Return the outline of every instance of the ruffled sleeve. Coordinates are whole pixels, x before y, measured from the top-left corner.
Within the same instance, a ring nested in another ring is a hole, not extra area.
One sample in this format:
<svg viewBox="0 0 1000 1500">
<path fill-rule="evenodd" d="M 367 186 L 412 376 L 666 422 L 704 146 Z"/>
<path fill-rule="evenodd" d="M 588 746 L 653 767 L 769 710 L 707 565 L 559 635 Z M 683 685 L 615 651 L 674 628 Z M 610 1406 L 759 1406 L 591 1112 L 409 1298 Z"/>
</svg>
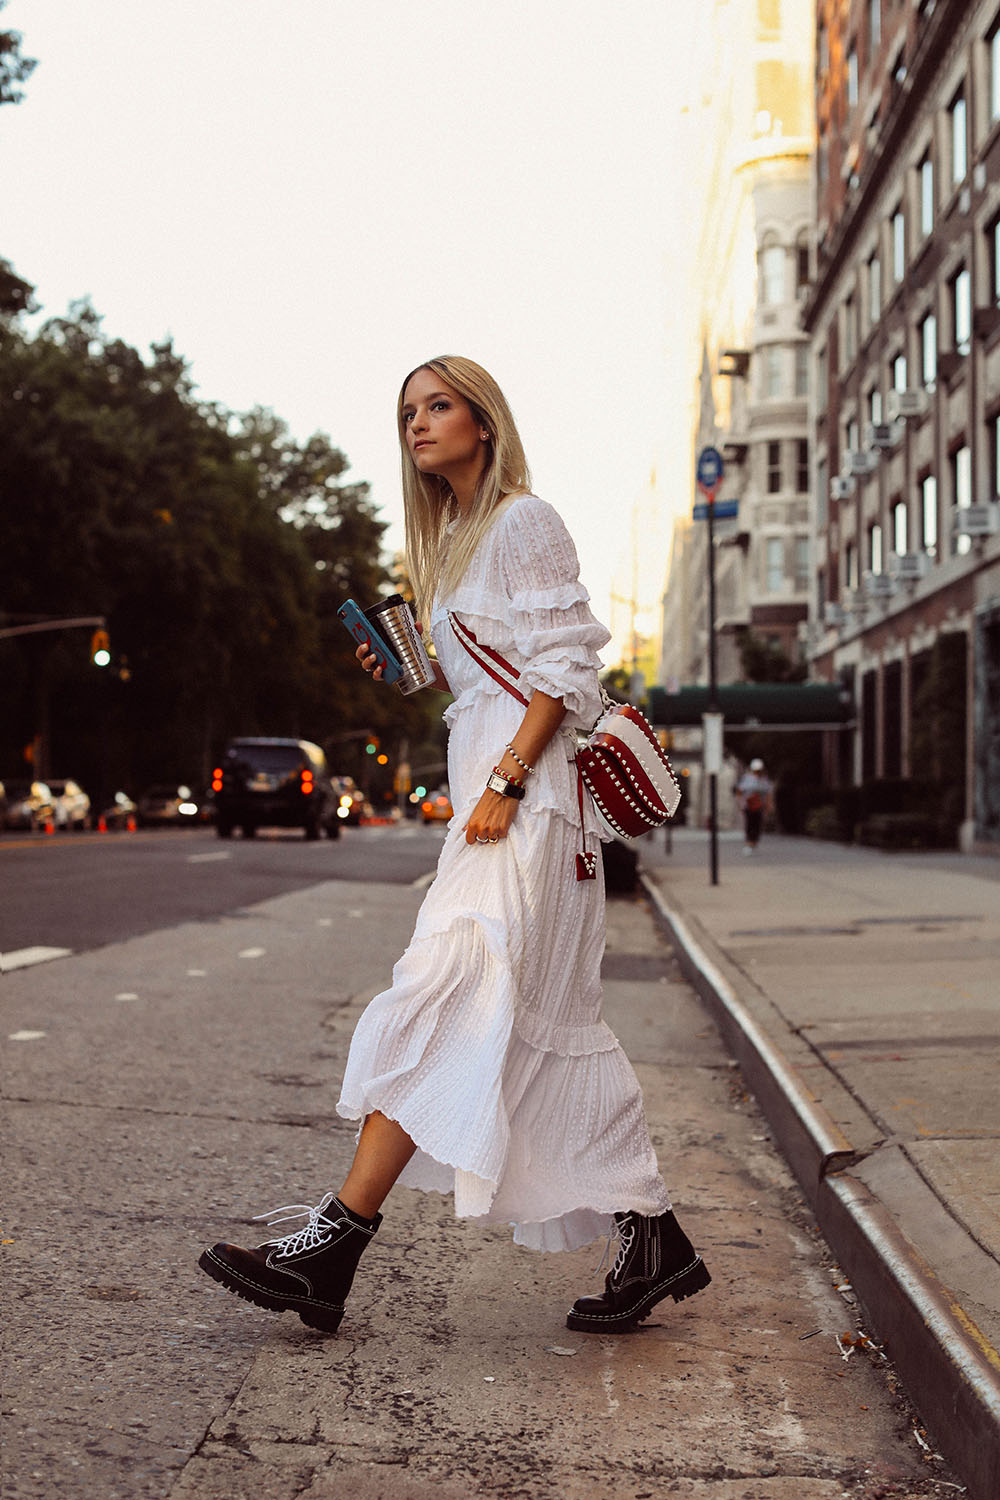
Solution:
<svg viewBox="0 0 1000 1500">
<path fill-rule="evenodd" d="M 528 696 L 537 689 L 566 703 L 568 727 L 590 728 L 601 712 L 598 672 L 601 664 L 597 653 L 610 639 L 610 634 L 589 609 L 589 594 L 579 579 L 579 566 L 574 544 L 559 514 L 550 504 L 532 495 L 513 502 L 502 522 L 503 532 L 499 550 L 500 582 L 512 606 L 515 648 L 525 664 L 520 684 Z"/>
</svg>

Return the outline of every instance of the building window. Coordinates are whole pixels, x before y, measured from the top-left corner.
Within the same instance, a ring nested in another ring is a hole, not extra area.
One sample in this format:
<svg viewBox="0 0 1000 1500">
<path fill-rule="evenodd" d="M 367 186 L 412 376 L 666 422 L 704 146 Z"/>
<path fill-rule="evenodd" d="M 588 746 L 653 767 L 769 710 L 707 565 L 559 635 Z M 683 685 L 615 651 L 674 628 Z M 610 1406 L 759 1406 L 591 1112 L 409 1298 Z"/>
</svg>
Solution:
<svg viewBox="0 0 1000 1500">
<path fill-rule="evenodd" d="M 784 360 L 784 352 L 780 345 L 768 345 L 763 351 L 764 360 L 763 364 L 764 384 L 763 395 L 765 399 L 775 399 L 784 394 L 783 366 Z"/>
<path fill-rule="evenodd" d="M 856 590 L 858 586 L 858 564 L 857 551 L 853 541 L 847 541 L 844 550 L 844 587 L 848 590 Z"/>
<path fill-rule="evenodd" d="M 846 425 L 845 434 L 845 446 L 847 450 L 852 451 L 858 450 L 860 446 L 859 439 L 859 428 L 857 419 L 850 419 Z"/>
<path fill-rule="evenodd" d="M 799 292 L 808 286 L 810 279 L 810 253 L 808 237 L 802 234 L 799 239 L 796 246 L 796 291 Z"/>
<path fill-rule="evenodd" d="M 873 327 L 877 324 L 881 313 L 881 264 L 880 259 L 876 253 L 869 259 L 867 267 L 868 277 L 868 312 L 869 326 Z"/>
<path fill-rule="evenodd" d="M 853 293 L 846 300 L 844 304 L 844 338 L 843 342 L 845 367 L 854 361 L 857 351 L 857 307 Z"/>
<path fill-rule="evenodd" d="M 883 404 L 881 391 L 876 387 L 869 392 L 868 403 L 868 415 L 870 423 L 874 425 L 881 424 L 883 419 Z"/>
<path fill-rule="evenodd" d="M 779 593 L 783 591 L 784 579 L 784 546 L 782 538 L 767 538 L 765 544 L 766 573 L 765 584 L 768 593 Z"/>
<path fill-rule="evenodd" d="M 969 353 L 972 327 L 971 280 L 969 270 L 964 267 L 953 279 L 951 285 L 951 301 L 955 350 L 964 355 Z"/>
<path fill-rule="evenodd" d="M 781 461 L 781 444 L 777 441 L 770 441 L 767 445 L 767 493 L 780 493 L 782 486 Z"/>
<path fill-rule="evenodd" d="M 935 314 L 928 314 L 920 324 L 920 331 L 922 366 L 922 378 L 924 386 L 930 386 L 935 383 L 937 371 L 937 327 Z"/>
<path fill-rule="evenodd" d="M 859 86 L 859 77 L 858 58 L 856 45 L 852 45 L 848 55 L 847 64 L 847 102 L 849 109 L 854 107 L 858 104 Z"/>
<path fill-rule="evenodd" d="M 899 354 L 892 360 L 892 390 L 900 392 L 907 390 L 907 360 L 905 354 Z"/>
<path fill-rule="evenodd" d="M 924 478 L 921 485 L 921 523 L 922 533 L 921 540 L 922 548 L 932 557 L 936 556 L 938 536 L 937 515 L 937 486 L 936 477 L 931 474 Z"/>
<path fill-rule="evenodd" d="M 828 516 L 829 485 L 829 472 L 827 460 L 825 458 L 817 462 L 816 475 L 816 523 L 818 528 L 822 529 L 826 525 Z"/>
<path fill-rule="evenodd" d="M 809 345 L 804 343 L 800 343 L 795 346 L 795 397 L 804 397 L 808 395 L 809 384 L 808 380 L 809 370 Z"/>
<path fill-rule="evenodd" d="M 1000 116 L 1000 23 L 994 29 L 988 40 L 989 52 L 989 105 L 991 121 L 997 120 Z"/>
<path fill-rule="evenodd" d="M 883 535 L 881 525 L 875 523 L 868 530 L 868 563 L 870 571 L 875 574 L 881 574 L 883 570 Z"/>
<path fill-rule="evenodd" d="M 994 417 L 992 424 L 993 490 L 993 498 L 1000 498 L 1000 415 Z"/>
<path fill-rule="evenodd" d="M 899 500 L 895 504 L 892 509 L 893 549 L 898 556 L 904 555 L 908 548 L 908 509 L 905 501 Z"/>
<path fill-rule="evenodd" d="M 817 351 L 816 360 L 817 384 L 816 398 L 819 413 L 824 414 L 828 401 L 828 354 L 826 345 Z"/>
<path fill-rule="evenodd" d="M 968 446 L 962 446 L 951 456 L 951 476 L 953 504 L 956 510 L 970 506 L 972 501 L 971 451 Z M 971 538 L 966 535 L 957 535 L 953 528 L 951 539 L 951 550 L 954 555 L 966 555 L 971 549 Z"/>
<path fill-rule="evenodd" d="M 951 148 L 952 186 L 957 187 L 966 178 L 968 167 L 967 142 L 967 112 L 964 88 L 956 94 L 949 109 Z"/>
<path fill-rule="evenodd" d="M 808 536 L 796 536 L 794 550 L 795 572 L 794 585 L 796 593 L 803 593 L 808 590 L 810 575 L 810 541 Z"/>
<path fill-rule="evenodd" d="M 808 495 L 809 491 L 809 445 L 807 439 L 798 439 L 796 443 L 796 489 L 798 494 Z"/>
<path fill-rule="evenodd" d="M 891 219 L 892 258 L 893 278 L 896 285 L 901 283 L 905 274 L 905 220 L 902 206 L 898 206 Z"/>
<path fill-rule="evenodd" d="M 934 175 L 932 158 L 929 151 L 921 161 L 919 168 L 920 202 L 920 227 L 922 235 L 927 236 L 932 232 L 934 225 Z"/>
<path fill-rule="evenodd" d="M 992 299 L 996 304 L 1000 305 L 1000 217 L 987 228 L 987 240 L 990 271 L 990 287 Z"/>
<path fill-rule="evenodd" d="M 882 29 L 882 11 L 881 0 L 869 0 L 869 40 L 870 50 L 873 55 L 881 43 Z"/>
<path fill-rule="evenodd" d="M 785 286 L 786 254 L 784 248 L 779 245 L 768 245 L 762 249 L 760 256 L 761 297 L 764 304 L 769 307 L 785 301 Z"/>
</svg>

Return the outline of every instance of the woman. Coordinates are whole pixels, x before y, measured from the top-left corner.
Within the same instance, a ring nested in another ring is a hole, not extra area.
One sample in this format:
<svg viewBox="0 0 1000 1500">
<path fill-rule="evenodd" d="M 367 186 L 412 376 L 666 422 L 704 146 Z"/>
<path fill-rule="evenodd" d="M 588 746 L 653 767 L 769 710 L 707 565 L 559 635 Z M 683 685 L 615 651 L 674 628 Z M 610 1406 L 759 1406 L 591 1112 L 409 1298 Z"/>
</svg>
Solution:
<svg viewBox="0 0 1000 1500">
<path fill-rule="evenodd" d="M 450 693 L 449 779 L 455 814 L 409 947 L 393 971 L 392 986 L 369 1003 L 353 1036 L 338 1112 L 362 1123 L 353 1164 L 341 1188 L 312 1208 L 277 1210 L 274 1215 L 307 1215 L 304 1227 L 249 1251 L 221 1243 L 201 1256 L 202 1269 L 236 1293 L 264 1307 L 294 1310 L 310 1326 L 336 1330 L 360 1256 L 380 1226 L 382 1202 L 394 1183 L 454 1193 L 456 1215 L 513 1224 L 515 1242 L 536 1249 L 571 1250 L 595 1239 L 612 1215 L 620 1246 L 602 1296 L 580 1298 L 568 1314 L 568 1327 L 601 1332 L 629 1330 L 668 1294 L 678 1301 L 709 1284 L 708 1272 L 675 1221 L 646 1128 L 638 1080 L 600 1014 L 600 968 L 605 933 L 603 880 L 576 878 L 582 816 L 592 843 L 599 829 L 589 796 L 581 810 L 573 761 L 575 729 L 590 727 L 601 712 L 597 651 L 610 637 L 589 610 L 572 542 L 555 510 L 532 494 L 522 447 L 506 400 L 488 373 L 466 358 L 432 359 L 405 379 L 398 406 L 409 569 L 420 613 L 434 634 L 437 686 Z M 517 669 L 520 700 L 489 674 L 461 641 L 461 631 Z M 357 653 L 363 667 L 379 678 L 374 656 L 362 645 Z"/>
</svg>

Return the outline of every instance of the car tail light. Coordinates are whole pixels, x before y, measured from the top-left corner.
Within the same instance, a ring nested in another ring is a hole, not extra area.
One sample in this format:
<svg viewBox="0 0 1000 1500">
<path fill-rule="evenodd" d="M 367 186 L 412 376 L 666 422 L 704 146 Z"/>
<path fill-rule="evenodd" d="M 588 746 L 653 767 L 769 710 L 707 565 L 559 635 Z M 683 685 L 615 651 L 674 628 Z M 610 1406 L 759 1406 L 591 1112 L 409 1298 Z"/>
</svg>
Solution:
<svg viewBox="0 0 1000 1500">
<path fill-rule="evenodd" d="M 301 788 L 303 795 L 311 795 L 314 789 L 314 777 L 311 771 L 306 770 L 301 773 Z"/>
<path fill-rule="evenodd" d="M 214 768 L 212 775 L 211 787 L 213 792 L 220 792 L 223 788 L 223 774 L 221 768 Z"/>
</svg>

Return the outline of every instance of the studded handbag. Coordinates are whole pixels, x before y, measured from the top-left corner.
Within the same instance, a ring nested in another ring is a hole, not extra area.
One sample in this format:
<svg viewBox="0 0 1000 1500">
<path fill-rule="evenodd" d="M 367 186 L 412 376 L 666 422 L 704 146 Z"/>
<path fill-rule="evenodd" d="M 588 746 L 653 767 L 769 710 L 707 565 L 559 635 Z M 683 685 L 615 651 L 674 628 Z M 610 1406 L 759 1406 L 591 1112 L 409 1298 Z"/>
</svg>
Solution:
<svg viewBox="0 0 1000 1500">
<path fill-rule="evenodd" d="M 619 836 L 632 839 L 668 822 L 679 806 L 682 791 L 668 760 L 645 716 L 634 705 L 614 703 L 602 689 L 603 712 L 590 734 L 582 737 L 575 756 L 581 822 L 583 826 L 583 797 L 585 787 L 606 824 Z M 500 653 L 478 642 L 473 632 L 450 612 L 448 618 L 457 639 L 488 675 L 526 707 L 528 700 L 518 687 L 519 673 Z M 577 880 L 596 879 L 597 853 L 587 851 L 585 828 L 582 851 L 576 856 Z"/>
</svg>

